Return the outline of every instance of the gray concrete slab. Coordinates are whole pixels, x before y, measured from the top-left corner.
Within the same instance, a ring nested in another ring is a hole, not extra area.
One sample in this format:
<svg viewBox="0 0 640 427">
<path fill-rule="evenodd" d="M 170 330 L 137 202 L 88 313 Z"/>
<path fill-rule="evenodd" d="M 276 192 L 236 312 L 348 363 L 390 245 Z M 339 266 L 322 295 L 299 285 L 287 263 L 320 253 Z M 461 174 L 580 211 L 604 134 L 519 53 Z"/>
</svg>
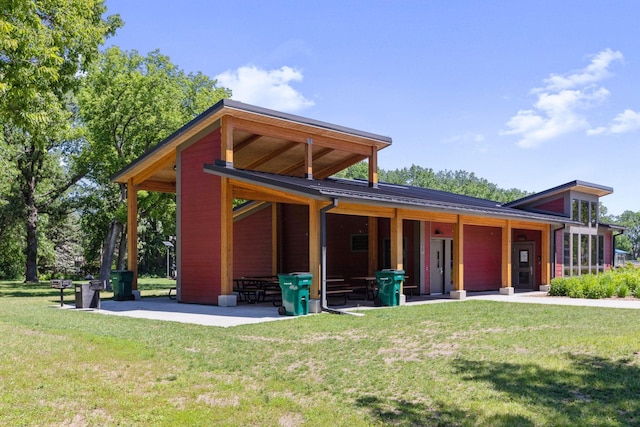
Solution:
<svg viewBox="0 0 640 427">
<path fill-rule="evenodd" d="M 145 298 L 134 301 L 124 301 L 102 300 L 100 310 L 86 310 L 96 313 L 107 315 L 120 316 L 222 327 L 229 327 L 273 321 L 297 319 L 297 316 L 282 316 L 278 314 L 277 308 L 269 304 L 244 304 L 234 307 L 225 307 L 191 304 L 183 304 L 165 297 Z M 635 299 L 604 299 L 596 300 L 559 297 L 549 297 L 546 292 L 517 292 L 512 295 L 502 295 L 497 292 L 484 292 L 482 293 L 468 293 L 466 300 L 459 300 L 451 299 L 446 296 L 435 297 L 423 296 L 407 302 L 407 305 L 414 305 L 444 303 L 462 303 L 469 300 L 486 300 L 510 303 L 525 303 L 633 309 L 640 309 L 640 301 Z M 331 307 L 337 312 L 359 312 L 377 308 L 370 304 L 351 307 Z M 67 304 L 65 308 L 75 308 Z"/>
<path fill-rule="evenodd" d="M 157 320 L 161 320 L 212 326 L 227 327 L 290 319 L 296 318 L 292 316 L 280 316 L 276 307 L 267 304 L 241 305 L 234 307 L 223 307 L 193 304 L 184 304 L 168 298 L 159 297 L 157 298 L 145 298 L 134 301 L 121 301 L 105 300 L 101 301 L 101 309 L 92 311 L 100 314 Z"/>
</svg>

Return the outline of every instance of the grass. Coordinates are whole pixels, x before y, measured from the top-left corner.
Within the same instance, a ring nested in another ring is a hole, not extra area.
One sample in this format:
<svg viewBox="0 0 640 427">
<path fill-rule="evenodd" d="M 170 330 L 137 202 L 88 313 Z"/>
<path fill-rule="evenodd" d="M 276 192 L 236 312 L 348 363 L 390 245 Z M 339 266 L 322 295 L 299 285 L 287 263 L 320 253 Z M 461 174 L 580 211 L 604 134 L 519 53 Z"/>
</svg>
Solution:
<svg viewBox="0 0 640 427">
<path fill-rule="evenodd" d="M 372 425 L 511 426 L 576 425 L 619 426 L 640 424 L 640 311 L 632 310 L 472 301 L 424 305 L 367 311 L 365 317 L 318 315 L 229 329 L 100 315 L 92 312 L 55 309 L 59 293 L 46 287 L 7 282 L 0 284 L 0 425 L 165 425 L 368 426 Z M 165 295 L 170 283 L 141 283 L 143 296 Z"/>
</svg>

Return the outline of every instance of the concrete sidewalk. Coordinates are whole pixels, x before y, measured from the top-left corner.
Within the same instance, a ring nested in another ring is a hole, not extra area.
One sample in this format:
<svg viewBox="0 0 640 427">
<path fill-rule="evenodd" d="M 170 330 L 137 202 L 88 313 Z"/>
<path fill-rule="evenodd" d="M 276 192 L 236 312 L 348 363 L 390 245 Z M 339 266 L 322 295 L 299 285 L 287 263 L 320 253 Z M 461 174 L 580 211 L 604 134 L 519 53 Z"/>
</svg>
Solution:
<svg viewBox="0 0 640 427">
<path fill-rule="evenodd" d="M 278 314 L 277 308 L 269 304 L 249 304 L 232 307 L 224 307 L 179 303 L 166 297 L 158 297 L 132 301 L 124 301 L 102 300 L 100 310 L 91 310 L 92 312 L 109 315 L 196 324 L 209 326 L 228 327 L 272 321 L 295 319 L 295 316 L 282 316 Z M 503 302 L 598 307 L 628 309 L 640 309 L 640 301 L 628 299 L 608 299 L 604 300 L 576 299 L 565 297 L 549 297 L 546 292 L 519 292 L 513 295 L 501 295 L 496 292 L 484 292 L 468 295 L 466 300 L 485 300 Z M 460 303 L 466 301 L 453 299 L 444 296 L 440 298 L 431 298 L 423 300 L 407 302 L 407 306 L 440 303 Z M 361 307 L 341 308 L 334 311 L 343 312 L 377 309 L 375 307 Z M 68 304 L 65 308 L 74 308 Z"/>
</svg>

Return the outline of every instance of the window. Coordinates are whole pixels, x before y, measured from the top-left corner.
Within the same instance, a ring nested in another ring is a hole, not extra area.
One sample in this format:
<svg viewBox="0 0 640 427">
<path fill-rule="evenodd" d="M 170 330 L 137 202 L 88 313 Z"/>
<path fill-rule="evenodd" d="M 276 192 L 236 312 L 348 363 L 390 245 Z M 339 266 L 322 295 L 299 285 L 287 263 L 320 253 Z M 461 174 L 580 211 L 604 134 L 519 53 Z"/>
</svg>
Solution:
<svg viewBox="0 0 640 427">
<path fill-rule="evenodd" d="M 585 226 L 594 227 L 597 225 L 598 215 L 598 202 L 593 202 L 584 200 L 572 199 L 572 219 L 578 221 L 582 222 Z"/>
<path fill-rule="evenodd" d="M 572 233 L 565 232 L 563 236 L 563 276 L 571 276 L 587 274 L 591 273 L 596 274 L 604 271 L 605 264 L 604 251 L 604 235 L 596 235 Z"/>
<path fill-rule="evenodd" d="M 368 252 L 368 234 L 355 234 L 351 236 L 351 252 Z"/>
</svg>

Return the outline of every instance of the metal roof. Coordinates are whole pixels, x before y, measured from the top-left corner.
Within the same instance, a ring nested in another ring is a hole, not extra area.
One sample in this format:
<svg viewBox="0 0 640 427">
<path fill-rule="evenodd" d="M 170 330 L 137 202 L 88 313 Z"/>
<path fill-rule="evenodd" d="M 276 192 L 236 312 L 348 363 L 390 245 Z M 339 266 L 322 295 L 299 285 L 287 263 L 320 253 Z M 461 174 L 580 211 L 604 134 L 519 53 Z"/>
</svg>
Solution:
<svg viewBox="0 0 640 427">
<path fill-rule="evenodd" d="M 214 164 L 207 164 L 203 166 L 206 172 L 265 187 L 311 198 L 321 200 L 337 199 L 383 206 L 408 208 L 420 210 L 524 220 L 547 223 L 566 224 L 580 224 L 565 216 L 536 213 L 508 207 L 496 202 L 442 191 L 404 185 L 379 183 L 377 188 L 370 187 L 367 181 L 329 178 L 324 180 L 317 180 L 237 169 Z"/>
<path fill-rule="evenodd" d="M 525 197 L 505 204 L 505 206 L 513 207 L 520 206 L 533 202 L 537 200 L 567 191 L 573 190 L 596 195 L 600 197 L 613 193 L 613 188 L 578 180 L 574 180 L 565 184 L 537 193 Z"/>
</svg>

